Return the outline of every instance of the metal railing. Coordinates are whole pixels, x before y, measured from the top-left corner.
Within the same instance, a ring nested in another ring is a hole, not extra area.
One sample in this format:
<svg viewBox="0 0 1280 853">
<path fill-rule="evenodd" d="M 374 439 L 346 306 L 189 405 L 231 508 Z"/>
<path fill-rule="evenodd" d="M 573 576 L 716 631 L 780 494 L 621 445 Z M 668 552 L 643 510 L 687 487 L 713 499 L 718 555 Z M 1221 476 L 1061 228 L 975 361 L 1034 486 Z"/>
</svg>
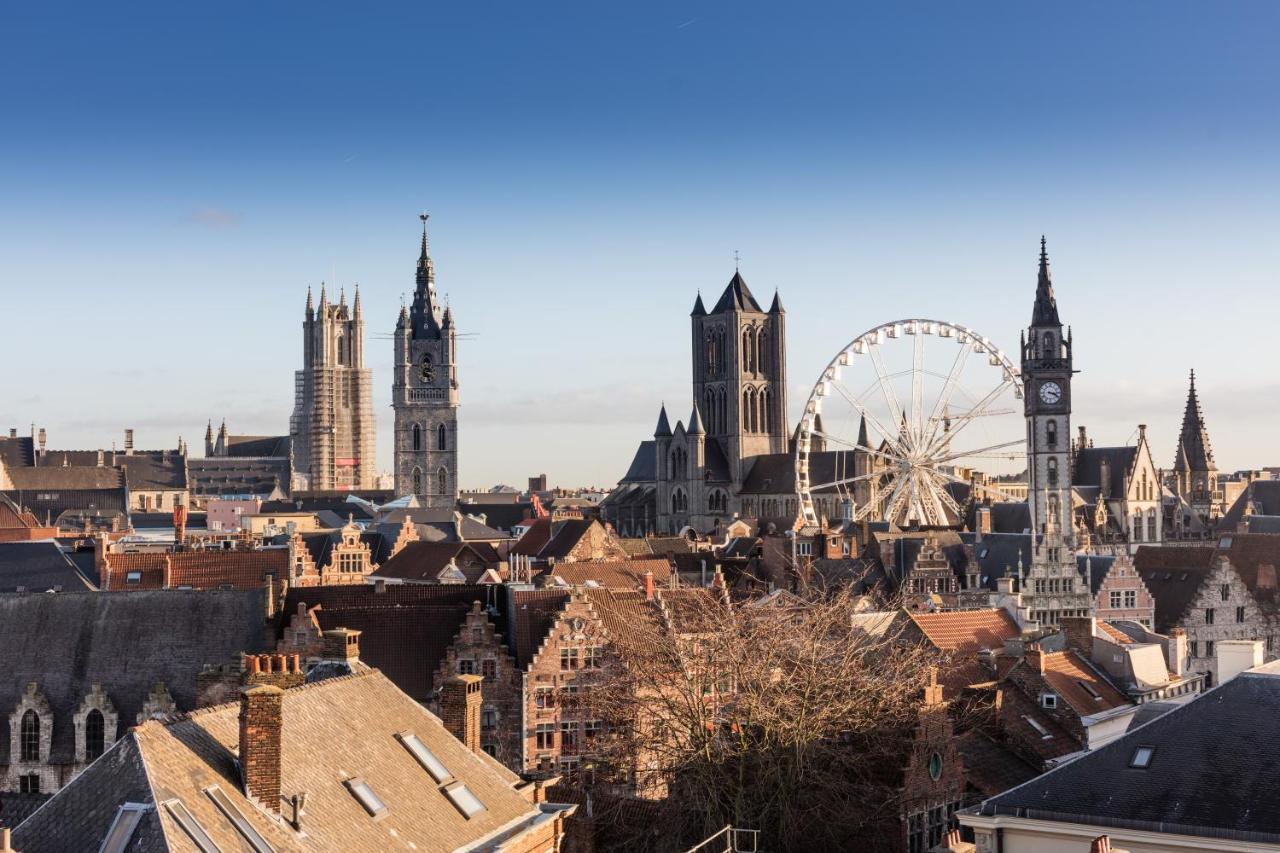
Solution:
<svg viewBox="0 0 1280 853">
<path fill-rule="evenodd" d="M 686 853 L 758 853 L 758 830 L 737 828 L 727 825 L 697 845 L 689 849 Z"/>
</svg>

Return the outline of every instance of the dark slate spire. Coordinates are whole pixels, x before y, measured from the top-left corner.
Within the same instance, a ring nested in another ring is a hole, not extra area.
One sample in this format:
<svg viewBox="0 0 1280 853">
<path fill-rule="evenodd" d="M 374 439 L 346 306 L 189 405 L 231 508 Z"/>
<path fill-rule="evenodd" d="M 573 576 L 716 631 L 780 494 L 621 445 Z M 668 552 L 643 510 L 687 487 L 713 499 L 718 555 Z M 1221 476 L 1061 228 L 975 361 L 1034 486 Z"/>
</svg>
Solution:
<svg viewBox="0 0 1280 853">
<path fill-rule="evenodd" d="M 706 435 L 706 431 L 701 418 L 699 408 L 695 400 L 690 417 L 688 430 L 687 431 L 689 435 Z"/>
<path fill-rule="evenodd" d="M 1175 470 L 1206 471 L 1216 470 L 1207 431 L 1196 391 L 1194 370 L 1192 370 L 1188 395 L 1175 463 Z"/>
<path fill-rule="evenodd" d="M 1031 325 L 1035 327 L 1054 326 L 1061 326 L 1052 284 L 1045 237 L 1042 235 L 1036 298 Z"/>
<path fill-rule="evenodd" d="M 769 312 L 771 314 L 778 314 L 785 313 L 785 310 L 782 305 L 779 293 L 775 288 L 775 293 Z"/>
<path fill-rule="evenodd" d="M 716 314 L 733 310 L 764 313 L 758 302 L 754 298 L 739 272 L 735 270 L 735 274 L 728 285 L 711 313 Z"/>
<path fill-rule="evenodd" d="M 705 316 L 707 313 L 705 308 L 699 290 L 691 315 L 695 317 L 701 316 Z"/>
<path fill-rule="evenodd" d="M 660 415 L 658 421 L 654 434 L 655 438 L 668 437 L 672 436 L 672 431 L 665 408 L 665 404 L 663 404 L 660 411 Z"/>
<path fill-rule="evenodd" d="M 439 337 L 442 322 L 440 302 L 435 290 L 435 274 L 433 262 L 430 255 L 427 231 L 428 214 L 424 213 L 419 216 L 423 224 L 420 255 L 417 266 L 415 292 L 411 312 L 413 334 L 415 338 Z"/>
<path fill-rule="evenodd" d="M 862 414 L 860 421 L 857 443 L 858 447 L 870 449 L 871 447 L 868 434 L 866 415 Z"/>
</svg>

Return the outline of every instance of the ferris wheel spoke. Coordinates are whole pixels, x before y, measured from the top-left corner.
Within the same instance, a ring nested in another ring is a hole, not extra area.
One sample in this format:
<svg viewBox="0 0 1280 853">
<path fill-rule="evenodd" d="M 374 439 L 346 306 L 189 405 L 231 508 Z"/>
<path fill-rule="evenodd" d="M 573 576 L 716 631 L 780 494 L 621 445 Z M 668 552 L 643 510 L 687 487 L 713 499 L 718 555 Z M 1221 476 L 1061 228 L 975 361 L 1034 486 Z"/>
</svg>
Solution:
<svg viewBox="0 0 1280 853">
<path fill-rule="evenodd" d="M 1000 449 L 1025 446 L 1024 440 L 1020 439 L 963 452 L 951 452 L 945 455 L 932 457 L 931 462 L 936 465 L 952 461 L 957 459 L 981 456 Z M 1007 458 L 1017 454 L 996 455 L 992 454 L 989 458 Z"/>
<path fill-rule="evenodd" d="M 1014 502 L 1020 502 L 1022 499 L 998 488 L 964 479 L 939 469 L 932 469 L 935 474 L 951 482 L 966 486 L 973 490 L 975 490 L 993 495 L 1003 501 Z"/>
<path fill-rule="evenodd" d="M 967 341 L 961 345 L 950 370 L 945 380 L 944 385 L 930 415 L 930 422 L 933 426 L 927 443 L 931 447 L 936 443 L 939 429 L 944 423 L 939 417 L 945 415 L 969 354 L 972 350 L 972 343 Z"/>
<path fill-rule="evenodd" d="M 931 468 L 926 468 L 925 471 L 930 475 L 942 482 L 935 483 L 937 490 L 937 494 L 941 502 L 957 516 L 957 518 L 962 517 L 963 513 L 959 505 L 945 488 L 946 479 L 941 472 Z"/>
<path fill-rule="evenodd" d="M 913 447 L 917 449 L 924 446 L 923 399 L 924 355 L 924 334 L 921 326 L 917 323 L 913 346 L 912 395 L 912 422 L 911 426 L 913 430 L 912 441 Z"/>
<path fill-rule="evenodd" d="M 885 504 L 885 509 L 883 515 L 884 519 L 892 521 L 897 517 L 898 509 L 902 500 L 907 494 L 906 488 L 908 484 L 908 477 L 897 477 L 893 484 L 893 488 Z"/>
<path fill-rule="evenodd" d="M 870 480 L 883 476 L 884 472 L 873 472 L 857 476 L 839 479 L 827 482 L 810 485 L 810 490 L 813 491 Z"/>
<path fill-rule="evenodd" d="M 871 448 L 861 446 L 840 437 L 825 432 L 820 430 L 811 430 L 810 434 L 824 438 L 841 444 L 859 452 L 864 452 L 891 462 L 897 463 L 901 461 L 901 457 L 890 454 Z M 846 451 L 836 451 L 839 452 L 848 452 Z"/>
<path fill-rule="evenodd" d="M 881 390 L 889 410 L 891 420 L 897 420 L 899 414 L 906 415 L 898 401 L 897 396 L 883 363 L 879 350 L 879 345 L 873 344 L 867 348 L 879 380 Z"/>
<path fill-rule="evenodd" d="M 877 417 L 861 402 L 853 397 L 847 388 L 837 380 L 831 380 L 831 384 L 846 400 L 853 408 L 866 418 L 868 422 L 899 455 L 891 458 L 896 460 L 906 456 L 907 451 L 900 441 L 900 437 L 886 430 Z"/>
<path fill-rule="evenodd" d="M 953 423 L 959 420 L 959 425 L 950 431 L 943 434 L 941 438 L 934 441 L 927 452 L 932 453 L 936 451 L 941 440 L 954 441 L 956 436 L 966 427 L 979 417 L 996 402 L 1005 391 L 1012 387 L 1013 379 L 1005 378 L 1001 383 L 990 391 L 966 412 L 953 419 Z"/>
</svg>

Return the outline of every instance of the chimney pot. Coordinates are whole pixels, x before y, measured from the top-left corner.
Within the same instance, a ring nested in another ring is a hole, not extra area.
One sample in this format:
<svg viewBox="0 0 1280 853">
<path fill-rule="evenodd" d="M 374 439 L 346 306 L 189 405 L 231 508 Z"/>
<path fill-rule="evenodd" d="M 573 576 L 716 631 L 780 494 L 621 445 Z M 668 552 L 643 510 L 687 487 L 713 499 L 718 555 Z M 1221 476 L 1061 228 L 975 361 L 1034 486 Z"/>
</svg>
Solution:
<svg viewBox="0 0 1280 853">
<path fill-rule="evenodd" d="M 280 813 L 282 737 L 282 718 L 283 689 L 270 685 L 261 685 L 242 689 L 239 722 L 239 757 L 244 793 L 272 812 Z"/>
</svg>

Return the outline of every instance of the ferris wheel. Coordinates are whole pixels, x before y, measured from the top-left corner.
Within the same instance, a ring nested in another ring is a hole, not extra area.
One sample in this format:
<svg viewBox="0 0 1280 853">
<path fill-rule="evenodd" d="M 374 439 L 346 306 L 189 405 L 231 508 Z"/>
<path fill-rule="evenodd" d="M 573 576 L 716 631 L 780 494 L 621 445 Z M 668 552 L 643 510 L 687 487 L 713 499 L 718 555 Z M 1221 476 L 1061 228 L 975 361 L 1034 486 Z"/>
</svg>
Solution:
<svg viewBox="0 0 1280 853">
<path fill-rule="evenodd" d="M 1018 369 L 1004 352 L 988 338 L 971 329 L 943 321 L 908 318 L 876 326 L 851 341 L 829 363 L 813 387 L 799 425 L 794 458 L 800 511 L 806 524 L 817 525 L 821 518 L 891 522 L 899 526 L 946 527 L 961 523 L 968 499 L 1019 500 L 1025 498 L 1025 427 L 1021 407 L 1023 391 Z"/>
</svg>

